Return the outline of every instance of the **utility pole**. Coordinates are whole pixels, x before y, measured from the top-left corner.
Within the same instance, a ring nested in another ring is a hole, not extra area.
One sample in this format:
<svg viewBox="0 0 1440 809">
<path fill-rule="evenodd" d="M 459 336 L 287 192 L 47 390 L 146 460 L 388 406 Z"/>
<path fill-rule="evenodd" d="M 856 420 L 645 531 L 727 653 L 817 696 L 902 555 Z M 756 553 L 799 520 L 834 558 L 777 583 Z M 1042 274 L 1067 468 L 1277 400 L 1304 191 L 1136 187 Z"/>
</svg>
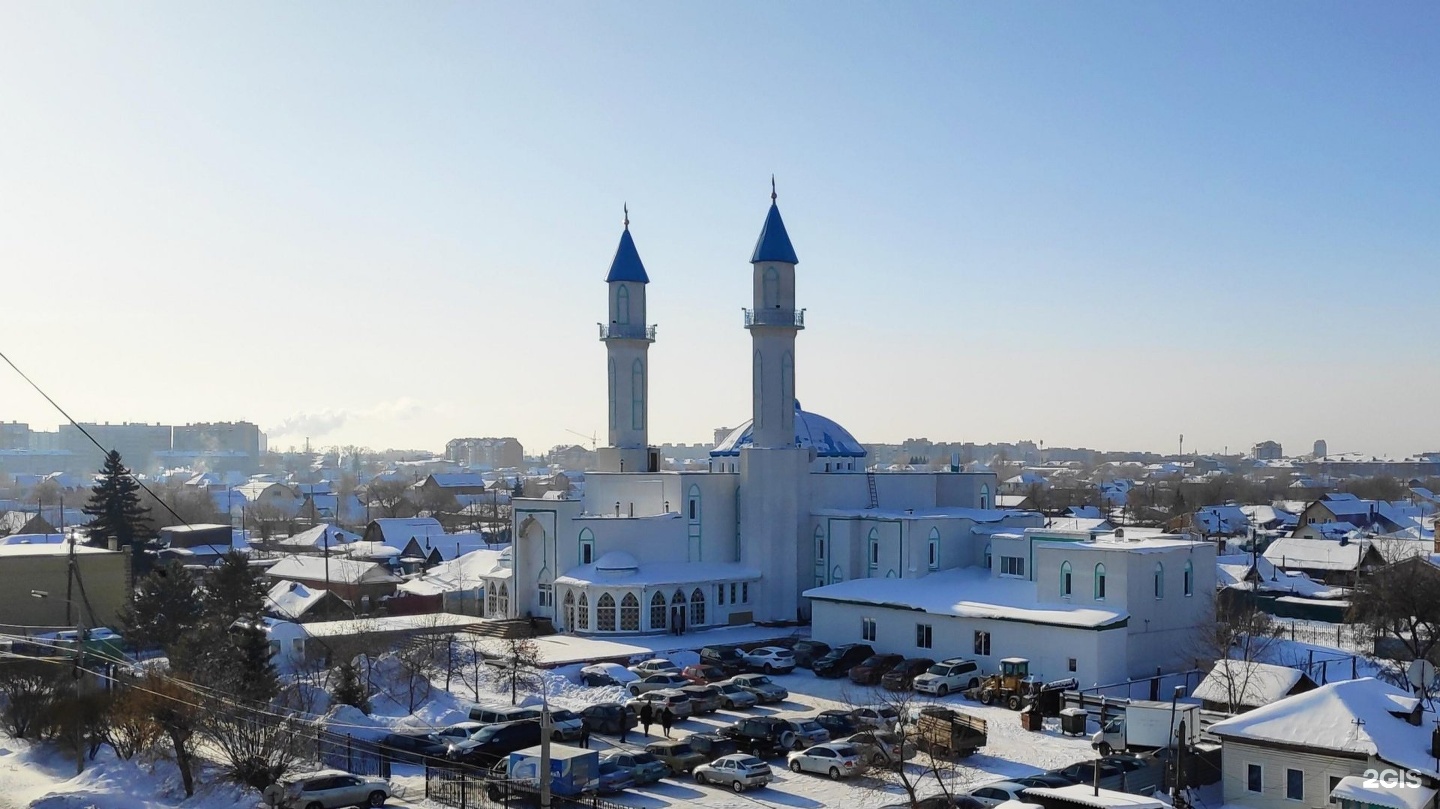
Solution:
<svg viewBox="0 0 1440 809">
<path fill-rule="evenodd" d="M 540 809 L 551 809 L 551 736 L 552 732 L 551 715 L 548 703 L 548 688 L 542 685 L 541 742 L 540 743 L 541 751 L 539 773 Z M 519 667 L 519 662 L 518 658 L 512 661 L 512 665 Z"/>
</svg>

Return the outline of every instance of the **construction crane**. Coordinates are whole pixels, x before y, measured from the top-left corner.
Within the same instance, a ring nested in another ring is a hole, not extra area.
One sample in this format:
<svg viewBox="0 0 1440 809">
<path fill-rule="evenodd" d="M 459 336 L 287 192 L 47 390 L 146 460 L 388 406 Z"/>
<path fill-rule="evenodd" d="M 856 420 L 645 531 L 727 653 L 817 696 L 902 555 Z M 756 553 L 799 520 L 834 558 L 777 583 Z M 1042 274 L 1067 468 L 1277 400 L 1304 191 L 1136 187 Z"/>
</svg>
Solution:
<svg viewBox="0 0 1440 809">
<path fill-rule="evenodd" d="M 565 431 L 582 438 L 588 438 L 591 444 L 590 450 L 593 452 L 596 451 L 598 434 L 594 432 L 587 436 L 586 434 L 577 431 L 571 430 L 567 428 Z"/>
</svg>

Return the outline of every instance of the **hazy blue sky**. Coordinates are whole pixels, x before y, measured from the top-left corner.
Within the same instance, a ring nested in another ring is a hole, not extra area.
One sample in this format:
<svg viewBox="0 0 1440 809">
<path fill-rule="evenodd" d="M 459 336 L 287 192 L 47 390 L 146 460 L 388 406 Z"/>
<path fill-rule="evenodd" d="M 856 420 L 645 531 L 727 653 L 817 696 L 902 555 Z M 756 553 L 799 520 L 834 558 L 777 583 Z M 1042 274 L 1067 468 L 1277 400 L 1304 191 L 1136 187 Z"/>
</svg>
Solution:
<svg viewBox="0 0 1440 809">
<path fill-rule="evenodd" d="M 0 35 L 0 347 L 82 420 L 255 420 L 279 447 L 304 441 L 436 448 L 455 435 L 515 435 L 534 451 L 604 428 L 604 278 L 628 200 L 634 236 L 651 277 L 652 440 L 698 442 L 749 417 L 749 345 L 739 309 L 750 302 L 750 254 L 777 174 L 781 207 L 799 256 L 799 301 L 809 309 L 796 360 L 801 403 L 846 425 L 862 440 L 1044 440 L 1047 444 L 1150 449 L 1234 449 L 1271 437 L 1297 453 L 1322 436 L 1333 450 L 1397 453 L 1440 448 L 1440 308 L 1440 5 L 1333 3 L 75 3 L 1 2 Z M 60 417 L 7 370 L 0 372 L 0 416 L 52 429 Z"/>
</svg>

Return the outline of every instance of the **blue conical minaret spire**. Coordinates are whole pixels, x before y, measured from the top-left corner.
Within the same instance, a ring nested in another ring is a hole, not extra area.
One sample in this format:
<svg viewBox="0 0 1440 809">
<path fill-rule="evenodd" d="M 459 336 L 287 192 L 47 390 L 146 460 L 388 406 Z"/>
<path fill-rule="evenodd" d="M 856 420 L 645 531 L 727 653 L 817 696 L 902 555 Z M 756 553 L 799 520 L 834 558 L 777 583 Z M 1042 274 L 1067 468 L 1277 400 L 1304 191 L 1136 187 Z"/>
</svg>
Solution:
<svg viewBox="0 0 1440 809">
<path fill-rule="evenodd" d="M 798 258 L 792 245 L 776 203 L 777 196 L 774 178 L 772 174 L 772 202 L 751 259 L 751 263 L 767 261 L 782 262 L 790 264 L 798 264 Z"/>
<path fill-rule="evenodd" d="M 631 282 L 648 284 L 648 276 L 628 228 L 628 204 L 624 206 L 624 226 L 618 247 L 606 279 L 606 283 L 621 282 Z"/>
</svg>

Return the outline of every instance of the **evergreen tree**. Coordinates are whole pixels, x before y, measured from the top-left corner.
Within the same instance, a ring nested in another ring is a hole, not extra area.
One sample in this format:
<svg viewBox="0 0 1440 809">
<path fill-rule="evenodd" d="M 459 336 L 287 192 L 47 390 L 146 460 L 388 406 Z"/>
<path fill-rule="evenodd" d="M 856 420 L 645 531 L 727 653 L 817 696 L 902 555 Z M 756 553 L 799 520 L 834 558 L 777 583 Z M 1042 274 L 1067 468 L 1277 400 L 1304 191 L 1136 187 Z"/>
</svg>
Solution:
<svg viewBox="0 0 1440 809">
<path fill-rule="evenodd" d="M 524 488 L 523 479 L 517 474 L 512 492 L 512 497 L 524 497 Z"/>
<path fill-rule="evenodd" d="M 340 663 L 336 670 L 337 681 L 331 693 L 332 703 L 350 705 L 357 708 L 364 713 L 369 714 L 370 708 L 368 697 L 361 682 L 358 669 L 351 660 Z"/>
<path fill-rule="evenodd" d="M 253 624 L 243 630 L 229 632 L 231 644 L 226 656 L 230 662 L 217 685 L 240 698 L 268 704 L 280 691 L 279 676 L 272 659 L 274 653 L 269 643 L 263 624 Z"/>
<path fill-rule="evenodd" d="M 143 543 L 155 534 L 149 515 L 149 509 L 142 506 L 139 495 L 140 487 L 124 464 L 119 453 L 113 450 L 108 453 L 93 489 L 89 501 L 82 511 L 93 519 L 87 526 L 92 544 L 105 545 L 111 538 L 117 541 L 118 547 L 131 549 L 135 561 L 139 563 L 143 550 Z M 138 576 L 143 566 L 132 567 Z"/>
<path fill-rule="evenodd" d="M 233 551 L 224 556 L 216 566 L 210 571 L 205 584 L 205 599 L 203 613 L 205 622 L 223 631 L 228 629 L 237 620 L 255 621 L 262 617 L 267 591 L 258 569 L 250 565 L 246 555 Z"/>
<path fill-rule="evenodd" d="M 120 613 L 121 633 L 130 644 L 138 648 L 161 648 L 169 652 L 185 634 L 193 630 L 200 619 L 202 604 L 198 585 L 189 571 L 176 561 L 172 561 L 167 566 L 153 571 L 139 583 L 133 601 L 123 606 Z"/>
</svg>

